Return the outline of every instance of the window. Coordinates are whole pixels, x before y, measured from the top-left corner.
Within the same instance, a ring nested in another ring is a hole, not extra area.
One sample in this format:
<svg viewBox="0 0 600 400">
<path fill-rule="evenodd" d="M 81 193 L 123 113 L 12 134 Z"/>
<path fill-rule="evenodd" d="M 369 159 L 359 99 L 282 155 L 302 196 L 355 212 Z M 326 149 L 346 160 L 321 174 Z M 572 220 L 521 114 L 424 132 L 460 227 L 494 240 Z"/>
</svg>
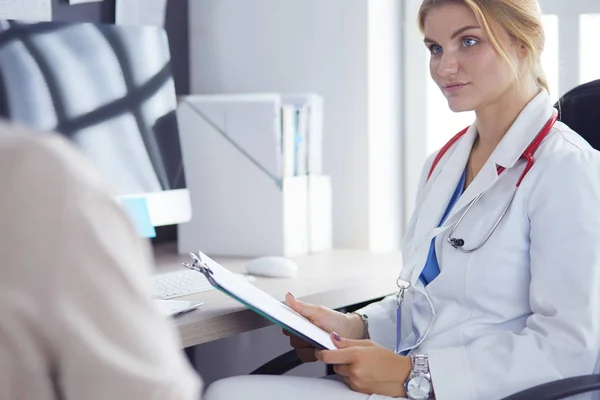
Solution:
<svg viewBox="0 0 600 400">
<path fill-rule="evenodd" d="M 600 14 L 585 14 L 580 16 L 580 52 L 579 79 L 580 83 L 585 83 L 593 80 L 600 79 L 600 55 L 597 50 L 597 40 L 600 36 Z"/>
<path fill-rule="evenodd" d="M 544 31 L 546 36 L 546 40 L 545 49 L 541 57 L 541 64 L 547 78 L 549 86 L 551 98 L 553 102 L 557 101 L 560 95 L 559 76 L 559 21 L 557 15 L 544 15 L 543 18 Z"/>
</svg>

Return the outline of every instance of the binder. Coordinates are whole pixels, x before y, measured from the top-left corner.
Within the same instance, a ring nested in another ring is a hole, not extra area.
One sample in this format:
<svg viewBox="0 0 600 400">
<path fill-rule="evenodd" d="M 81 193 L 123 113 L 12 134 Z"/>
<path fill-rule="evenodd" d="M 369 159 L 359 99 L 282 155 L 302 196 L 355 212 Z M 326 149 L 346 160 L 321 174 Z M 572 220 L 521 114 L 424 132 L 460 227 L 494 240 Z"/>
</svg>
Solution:
<svg viewBox="0 0 600 400">
<path fill-rule="evenodd" d="M 199 251 L 197 256 L 193 253 L 189 253 L 193 260 L 192 264 L 182 263 L 185 267 L 203 274 L 215 288 L 239 302 L 251 310 L 291 333 L 321 349 L 327 349 L 332 350 L 336 349 L 328 333 L 315 325 L 307 319 L 294 311 L 265 292 L 240 278 Z"/>
<path fill-rule="evenodd" d="M 306 157 L 306 173 L 309 175 L 320 175 L 323 173 L 322 168 L 322 155 L 324 116 L 324 102 L 323 97 L 314 93 L 296 93 L 294 94 L 282 94 L 282 100 L 284 104 L 292 104 L 299 108 L 303 109 L 303 114 L 300 121 L 300 133 L 305 132 L 304 150 L 305 154 L 299 157 Z M 303 129 L 302 124 L 306 125 Z"/>
<path fill-rule="evenodd" d="M 281 96 L 274 94 L 230 95 L 186 96 L 180 103 L 177 112 L 186 178 L 192 204 L 192 218 L 190 223 L 178 225 L 178 251 L 183 254 L 201 247 L 208 253 L 223 256 L 256 257 L 266 255 L 273 255 L 291 257 L 306 254 L 308 250 L 307 235 L 307 185 L 304 179 L 289 178 L 283 179 L 281 164 Z"/>
<path fill-rule="evenodd" d="M 331 248 L 331 184 L 328 177 L 307 175 L 310 156 L 301 147 L 294 144 L 295 136 L 308 135 L 309 126 L 315 125 L 309 115 L 309 103 L 318 107 L 320 97 L 315 95 L 285 95 L 274 93 L 257 94 L 193 95 L 181 97 L 177 112 L 186 178 L 192 204 L 192 220 L 178 226 L 178 247 L 181 254 L 187 253 L 200 247 L 210 254 L 224 256 L 255 257 L 268 255 L 293 257 Z M 299 153 L 305 160 L 303 166 L 294 162 Z M 318 168 L 319 162 L 315 161 L 313 168 Z M 304 142 L 309 146 L 310 138 Z"/>
</svg>

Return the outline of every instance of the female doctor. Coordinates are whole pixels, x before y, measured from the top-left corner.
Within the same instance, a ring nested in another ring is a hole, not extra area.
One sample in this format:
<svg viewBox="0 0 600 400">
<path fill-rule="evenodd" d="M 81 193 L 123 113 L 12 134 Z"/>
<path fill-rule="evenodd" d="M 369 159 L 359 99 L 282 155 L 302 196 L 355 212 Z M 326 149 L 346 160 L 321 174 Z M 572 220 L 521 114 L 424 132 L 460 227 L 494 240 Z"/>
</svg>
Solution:
<svg viewBox="0 0 600 400">
<path fill-rule="evenodd" d="M 545 43 L 538 0 L 424 0 L 418 19 L 431 55 L 430 72 L 454 112 L 476 110 L 476 122 L 426 161 L 423 171 L 414 214 L 410 222 L 403 247 L 404 264 L 398 280 L 399 293 L 349 315 L 287 298 L 289 306 L 329 332 L 339 350 L 317 351 L 292 336 L 291 342 L 305 362 L 316 359 L 333 365 L 340 381 L 294 377 L 235 377 L 216 382 L 206 393 L 206 400 L 225 399 L 323 399 L 358 400 L 390 398 L 484 400 L 497 399 L 542 383 L 596 371 L 600 348 L 600 154 L 571 129 L 556 120 L 539 59 Z"/>
</svg>

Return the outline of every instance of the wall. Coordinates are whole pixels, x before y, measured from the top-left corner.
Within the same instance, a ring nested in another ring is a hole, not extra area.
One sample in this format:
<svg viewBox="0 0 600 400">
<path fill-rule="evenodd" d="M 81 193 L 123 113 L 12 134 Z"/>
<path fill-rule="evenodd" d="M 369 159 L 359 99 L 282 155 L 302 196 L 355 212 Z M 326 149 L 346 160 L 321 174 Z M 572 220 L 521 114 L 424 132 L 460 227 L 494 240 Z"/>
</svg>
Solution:
<svg viewBox="0 0 600 400">
<path fill-rule="evenodd" d="M 188 4 L 188 0 L 169 0 L 165 21 L 165 28 L 168 33 L 172 57 L 172 65 L 177 94 L 185 94 L 189 93 L 189 60 L 188 21 L 187 16 Z M 53 6 L 53 19 L 57 21 L 74 22 L 114 23 L 115 7 L 115 0 L 106 0 L 99 2 L 73 5 L 69 5 L 67 0 L 52 0 Z"/>
<path fill-rule="evenodd" d="M 53 12 L 53 20 L 75 22 L 73 21 L 84 22 L 95 22 L 112 23 L 114 22 L 115 8 L 115 0 L 106 0 L 106 1 L 74 5 L 69 5 L 68 0 L 52 0 Z"/>
<path fill-rule="evenodd" d="M 332 177 L 333 197 L 334 246 L 338 248 L 357 248 L 377 250 L 393 250 L 399 247 L 402 222 L 400 208 L 401 181 L 400 170 L 400 56 L 401 4 L 395 0 L 372 2 L 365 0 L 206 0 L 190 2 L 190 27 L 191 93 L 198 94 L 248 92 L 317 92 L 325 98 L 324 147 L 324 172 Z M 376 41 L 384 35 L 382 44 Z"/>
<path fill-rule="evenodd" d="M 367 67 L 367 5 L 365 0 L 250 0 L 209 0 L 191 2 L 190 9 L 191 64 L 192 68 L 191 91 L 195 94 L 247 92 L 317 92 L 325 98 L 324 171 L 332 176 L 333 191 L 334 247 L 366 248 L 369 240 L 367 178 L 367 111 L 368 86 Z"/>
<path fill-rule="evenodd" d="M 423 37 L 416 24 L 418 13 L 422 0 L 406 0 L 405 9 L 406 23 L 404 29 L 404 54 L 411 56 L 404 63 L 405 100 L 403 111 L 407 117 L 404 121 L 404 131 L 403 140 L 406 151 L 403 171 L 405 186 L 404 204 L 403 211 L 407 221 L 414 210 L 417 192 L 421 175 L 421 170 L 427 156 L 427 134 L 428 130 L 427 111 L 428 98 L 427 93 L 427 82 L 429 78 L 428 57 L 423 44 Z"/>
</svg>

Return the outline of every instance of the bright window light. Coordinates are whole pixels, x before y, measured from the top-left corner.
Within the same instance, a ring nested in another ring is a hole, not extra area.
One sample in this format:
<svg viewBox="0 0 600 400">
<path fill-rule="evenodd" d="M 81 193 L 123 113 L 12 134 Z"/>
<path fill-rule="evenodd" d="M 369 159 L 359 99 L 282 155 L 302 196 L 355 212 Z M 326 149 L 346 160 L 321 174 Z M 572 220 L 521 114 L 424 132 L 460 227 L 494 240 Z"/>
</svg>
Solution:
<svg viewBox="0 0 600 400">
<path fill-rule="evenodd" d="M 557 101 L 560 95 L 559 82 L 559 21 L 557 15 L 543 15 L 543 22 L 546 39 L 545 49 L 541 57 L 541 64 L 548 80 L 550 91 L 550 95 L 553 102 Z"/>
<path fill-rule="evenodd" d="M 580 83 L 586 83 L 600 78 L 600 54 L 597 50 L 597 40 L 600 35 L 600 14 L 586 14 L 580 16 Z"/>
</svg>

